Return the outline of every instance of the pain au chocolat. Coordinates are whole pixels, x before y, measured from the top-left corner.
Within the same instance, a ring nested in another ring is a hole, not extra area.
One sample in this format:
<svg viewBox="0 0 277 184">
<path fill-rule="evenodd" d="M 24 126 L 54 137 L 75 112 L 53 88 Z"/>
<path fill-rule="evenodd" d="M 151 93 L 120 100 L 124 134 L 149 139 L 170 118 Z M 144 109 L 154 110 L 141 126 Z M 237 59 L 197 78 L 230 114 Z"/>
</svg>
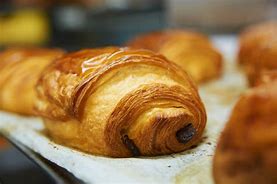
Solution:
<svg viewBox="0 0 277 184">
<path fill-rule="evenodd" d="M 115 157 L 126 157 L 142 155 L 151 156 L 182 152 L 200 141 L 206 122 L 206 113 L 196 87 L 186 73 L 170 62 L 166 58 L 151 51 L 112 47 L 107 48 L 89 49 L 66 54 L 57 60 L 44 71 L 37 85 L 37 89 L 40 99 L 37 104 L 37 110 L 44 120 L 49 135 L 57 142 L 93 154 Z"/>
<path fill-rule="evenodd" d="M 26 49 L 20 48 L 13 48 L 0 52 L 0 109 L 22 114 L 27 115 L 35 115 L 35 105 L 37 98 L 35 86 L 41 74 L 45 67 L 49 64 L 55 59 L 61 56 L 64 52 L 59 49 L 53 49 L 31 48 Z"/>
<path fill-rule="evenodd" d="M 240 46 L 238 58 L 239 62 L 243 67 L 247 75 L 250 85 L 253 86 L 259 79 L 263 73 L 271 73 L 277 70 L 277 22 L 272 21 L 270 22 L 262 23 L 248 27 L 241 33 L 240 38 Z"/>
<path fill-rule="evenodd" d="M 220 138 L 215 154 L 213 166 L 214 179 L 216 184 L 273 184 L 277 183 L 277 101 L 277 80 L 272 80 L 271 82 L 267 81 L 256 87 L 252 88 L 242 96 L 235 106 L 229 121 L 226 126 Z"/>
<path fill-rule="evenodd" d="M 277 80 L 277 70 L 270 70 L 268 71 L 264 71 L 260 73 L 258 78 L 256 78 L 254 85 L 254 86 L 258 86 L 260 85 L 269 83 L 273 81 Z"/>
<path fill-rule="evenodd" d="M 159 53 L 167 57 L 171 61 L 175 63 L 184 70 L 190 74 L 195 82 L 199 83 L 204 82 L 217 78 L 221 75 L 222 71 L 222 57 L 220 53 L 213 47 L 210 41 L 206 36 L 199 33 L 189 31 L 179 30 L 166 30 L 164 31 L 152 32 L 140 35 L 131 40 L 126 45 L 133 48 L 142 48 L 151 50 Z"/>
</svg>

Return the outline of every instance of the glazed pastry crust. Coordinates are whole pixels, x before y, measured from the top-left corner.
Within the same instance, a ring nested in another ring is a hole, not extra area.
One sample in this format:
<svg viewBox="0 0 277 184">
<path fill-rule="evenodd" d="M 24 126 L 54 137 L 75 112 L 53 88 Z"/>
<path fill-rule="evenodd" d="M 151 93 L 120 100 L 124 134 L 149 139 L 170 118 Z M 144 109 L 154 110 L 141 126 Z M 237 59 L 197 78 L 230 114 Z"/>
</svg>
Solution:
<svg viewBox="0 0 277 184">
<path fill-rule="evenodd" d="M 168 30 L 166 31 L 154 32 L 139 36 L 135 38 L 127 43 L 128 46 L 134 48 L 142 48 L 151 50 L 162 54 L 167 57 L 170 61 L 174 62 L 191 75 L 195 82 L 199 83 L 207 81 L 211 79 L 217 78 L 221 75 L 222 71 L 222 58 L 220 54 L 212 45 L 208 38 L 203 35 L 199 33 L 186 31 L 176 30 Z"/>
<path fill-rule="evenodd" d="M 37 88 L 40 98 L 37 108 L 38 112 L 42 115 L 49 134 L 55 141 L 90 153 L 114 157 L 126 157 L 142 155 L 159 155 L 180 152 L 199 142 L 206 123 L 206 113 L 195 86 L 187 74 L 161 56 L 146 50 L 136 50 L 125 48 L 107 47 L 107 48 L 83 50 L 65 55 L 47 68 L 39 81 Z"/>
<path fill-rule="evenodd" d="M 239 102 L 235 106 L 230 119 L 225 128 L 221 136 L 217 147 L 213 165 L 213 170 L 215 182 L 218 184 L 238 184 L 272 184 L 277 182 L 277 133 L 277 82 L 276 80 L 269 83 L 264 84 L 257 87 L 253 88 L 240 98 Z"/>
<path fill-rule="evenodd" d="M 0 109 L 14 112 L 26 115 L 34 115 L 35 113 L 34 109 L 37 98 L 35 87 L 38 80 L 43 69 L 49 64 L 56 58 L 60 57 L 63 53 L 63 51 L 58 49 L 52 49 L 32 48 L 28 49 L 15 48 L 9 49 L 0 53 Z"/>
<path fill-rule="evenodd" d="M 247 75 L 250 85 L 253 86 L 260 79 L 262 74 L 265 73 L 270 72 L 277 69 L 277 61 L 276 63 L 277 55 L 277 22 L 267 22 L 263 23 L 249 27 L 240 35 L 240 46 L 238 58 L 240 63 L 243 67 Z"/>
</svg>

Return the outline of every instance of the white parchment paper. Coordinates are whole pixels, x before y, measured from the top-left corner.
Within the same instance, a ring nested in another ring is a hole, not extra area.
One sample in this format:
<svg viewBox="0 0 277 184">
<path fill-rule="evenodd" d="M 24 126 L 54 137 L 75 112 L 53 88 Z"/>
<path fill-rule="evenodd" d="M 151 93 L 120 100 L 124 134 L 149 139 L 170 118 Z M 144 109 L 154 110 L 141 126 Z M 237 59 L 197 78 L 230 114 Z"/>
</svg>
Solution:
<svg viewBox="0 0 277 184">
<path fill-rule="evenodd" d="M 196 148 L 178 154 L 174 154 L 166 156 L 141 158 L 130 158 L 118 159 L 95 156 L 84 153 L 56 144 L 50 140 L 42 133 L 43 127 L 41 119 L 37 118 L 27 118 L 0 111 L 0 131 L 7 133 L 16 140 L 51 161 L 64 168 L 80 179 L 87 183 L 170 183 L 201 184 L 209 184 L 213 183 L 211 172 L 212 161 L 217 139 L 229 116 L 233 106 L 239 96 L 246 88 L 246 82 L 244 76 L 235 65 L 236 41 L 235 37 L 229 36 L 212 37 L 216 47 L 221 50 L 225 58 L 224 74 L 221 79 L 206 84 L 200 88 L 200 95 L 206 107 L 208 118 L 207 126 L 203 140 Z"/>
</svg>

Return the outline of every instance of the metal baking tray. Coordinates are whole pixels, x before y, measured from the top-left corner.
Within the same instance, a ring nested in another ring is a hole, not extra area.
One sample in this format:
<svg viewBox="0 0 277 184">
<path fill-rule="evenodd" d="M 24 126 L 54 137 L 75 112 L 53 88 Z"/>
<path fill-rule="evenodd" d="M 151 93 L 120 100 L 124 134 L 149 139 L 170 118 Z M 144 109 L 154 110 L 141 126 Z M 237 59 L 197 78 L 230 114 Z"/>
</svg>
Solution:
<svg viewBox="0 0 277 184">
<path fill-rule="evenodd" d="M 30 149 L 25 146 L 4 132 L 0 132 L 0 135 L 6 139 L 9 143 L 23 154 L 31 161 L 39 167 L 53 183 L 60 184 L 83 184 L 85 183 L 75 177 L 70 173 L 63 168 L 48 160 L 44 158 Z M 1 184 L 1 180 L 0 183 Z"/>
</svg>

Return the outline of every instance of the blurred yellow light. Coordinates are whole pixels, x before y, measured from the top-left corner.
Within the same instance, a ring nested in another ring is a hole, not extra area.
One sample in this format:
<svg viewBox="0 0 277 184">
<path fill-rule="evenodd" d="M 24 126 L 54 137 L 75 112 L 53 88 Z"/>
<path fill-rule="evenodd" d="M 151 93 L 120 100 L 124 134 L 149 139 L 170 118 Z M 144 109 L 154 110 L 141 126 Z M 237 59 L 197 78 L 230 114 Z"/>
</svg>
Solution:
<svg viewBox="0 0 277 184">
<path fill-rule="evenodd" d="M 0 16 L 0 45 L 14 45 L 31 44 L 29 45 L 36 44 L 41 44 L 46 42 L 49 38 L 50 34 L 49 23 L 46 14 L 39 10 L 35 10 L 29 9 L 31 10 L 19 10 L 13 13 L 8 17 Z"/>
</svg>

